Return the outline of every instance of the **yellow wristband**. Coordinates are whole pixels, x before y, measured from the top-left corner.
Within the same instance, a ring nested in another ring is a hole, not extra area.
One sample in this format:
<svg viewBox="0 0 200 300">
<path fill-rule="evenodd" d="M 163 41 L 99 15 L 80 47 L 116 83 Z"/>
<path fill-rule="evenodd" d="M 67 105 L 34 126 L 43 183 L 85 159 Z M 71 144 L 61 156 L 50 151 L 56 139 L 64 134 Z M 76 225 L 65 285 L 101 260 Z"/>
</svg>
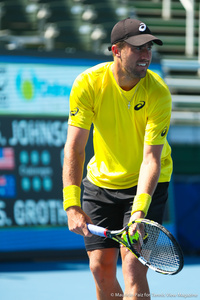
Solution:
<svg viewBox="0 0 200 300">
<path fill-rule="evenodd" d="M 146 217 L 151 201 L 151 196 L 149 194 L 143 193 L 144 194 L 137 195 L 135 196 L 133 204 L 132 209 L 131 215 L 137 211 L 143 211 L 145 214 Z"/>
<path fill-rule="evenodd" d="M 65 187 L 63 190 L 63 206 L 64 210 L 72 206 L 77 206 L 81 207 L 80 194 L 81 196 L 81 188 L 79 186 L 73 185 L 72 185 Z"/>
</svg>

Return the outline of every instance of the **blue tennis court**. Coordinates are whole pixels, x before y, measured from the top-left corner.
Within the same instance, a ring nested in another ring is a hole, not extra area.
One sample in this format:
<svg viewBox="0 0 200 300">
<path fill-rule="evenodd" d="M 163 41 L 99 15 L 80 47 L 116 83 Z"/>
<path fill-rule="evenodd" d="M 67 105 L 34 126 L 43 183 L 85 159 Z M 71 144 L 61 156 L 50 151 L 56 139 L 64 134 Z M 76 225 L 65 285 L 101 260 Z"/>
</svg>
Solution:
<svg viewBox="0 0 200 300">
<path fill-rule="evenodd" d="M 58 261 L 56 262 L 34 262 L 0 263 L 0 299 L 3 300 L 41 300 L 39 299 L 46 300 L 76 300 L 80 299 L 85 300 L 96 300 L 94 281 L 91 275 L 87 261 L 72 261 L 70 262 Z M 185 265 L 183 270 L 178 274 L 173 276 L 161 275 L 150 270 L 149 269 L 148 275 L 151 291 L 151 297 L 158 300 L 165 299 L 200 299 L 200 287 L 199 283 L 200 265 L 200 257 L 193 258 L 185 258 Z M 121 265 L 119 261 L 117 272 L 119 281 L 123 288 L 123 278 Z"/>
</svg>

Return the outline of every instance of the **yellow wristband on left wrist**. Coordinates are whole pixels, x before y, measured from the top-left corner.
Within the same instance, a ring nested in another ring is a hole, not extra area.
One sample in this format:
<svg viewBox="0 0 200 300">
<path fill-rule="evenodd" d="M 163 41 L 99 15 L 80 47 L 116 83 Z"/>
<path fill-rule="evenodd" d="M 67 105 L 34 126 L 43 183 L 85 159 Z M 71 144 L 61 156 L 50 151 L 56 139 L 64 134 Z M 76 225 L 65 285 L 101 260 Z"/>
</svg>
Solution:
<svg viewBox="0 0 200 300">
<path fill-rule="evenodd" d="M 150 195 L 145 193 L 141 193 L 143 194 L 137 195 L 135 196 L 133 204 L 132 209 L 131 215 L 136 212 L 139 211 L 143 211 L 145 215 L 146 216 L 152 199 Z"/>
<path fill-rule="evenodd" d="M 63 206 L 64 210 L 72 206 L 77 206 L 81 207 L 81 202 L 80 198 L 81 194 L 81 188 L 78 186 L 74 185 L 70 185 L 63 188 Z"/>
</svg>

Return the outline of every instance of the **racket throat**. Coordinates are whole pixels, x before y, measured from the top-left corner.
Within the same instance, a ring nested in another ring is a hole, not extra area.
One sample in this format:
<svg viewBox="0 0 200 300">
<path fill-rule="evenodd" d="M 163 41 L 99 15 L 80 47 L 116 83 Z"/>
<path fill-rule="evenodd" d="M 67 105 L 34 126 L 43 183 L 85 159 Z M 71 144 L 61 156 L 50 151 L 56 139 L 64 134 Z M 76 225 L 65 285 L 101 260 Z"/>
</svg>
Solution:
<svg viewBox="0 0 200 300">
<path fill-rule="evenodd" d="M 138 260 L 144 265 L 148 267 L 151 265 L 149 262 L 142 257 L 140 256 L 139 258 L 138 256 Z"/>
</svg>

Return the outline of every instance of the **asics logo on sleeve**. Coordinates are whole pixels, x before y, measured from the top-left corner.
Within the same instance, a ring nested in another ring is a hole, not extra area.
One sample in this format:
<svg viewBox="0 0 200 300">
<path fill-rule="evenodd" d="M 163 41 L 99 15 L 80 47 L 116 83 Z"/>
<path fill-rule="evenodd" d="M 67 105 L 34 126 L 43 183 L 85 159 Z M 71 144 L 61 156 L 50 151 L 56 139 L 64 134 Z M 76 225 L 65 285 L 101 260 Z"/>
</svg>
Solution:
<svg viewBox="0 0 200 300">
<path fill-rule="evenodd" d="M 168 128 L 166 126 L 161 133 L 161 137 L 164 137 L 166 135 L 167 131 Z"/>
<path fill-rule="evenodd" d="M 145 106 L 145 101 L 140 101 L 134 108 L 135 110 L 139 110 Z"/>
<path fill-rule="evenodd" d="M 77 115 L 78 111 L 79 113 L 79 108 L 77 106 L 76 108 L 70 111 L 70 115 L 73 116 Z"/>
</svg>

